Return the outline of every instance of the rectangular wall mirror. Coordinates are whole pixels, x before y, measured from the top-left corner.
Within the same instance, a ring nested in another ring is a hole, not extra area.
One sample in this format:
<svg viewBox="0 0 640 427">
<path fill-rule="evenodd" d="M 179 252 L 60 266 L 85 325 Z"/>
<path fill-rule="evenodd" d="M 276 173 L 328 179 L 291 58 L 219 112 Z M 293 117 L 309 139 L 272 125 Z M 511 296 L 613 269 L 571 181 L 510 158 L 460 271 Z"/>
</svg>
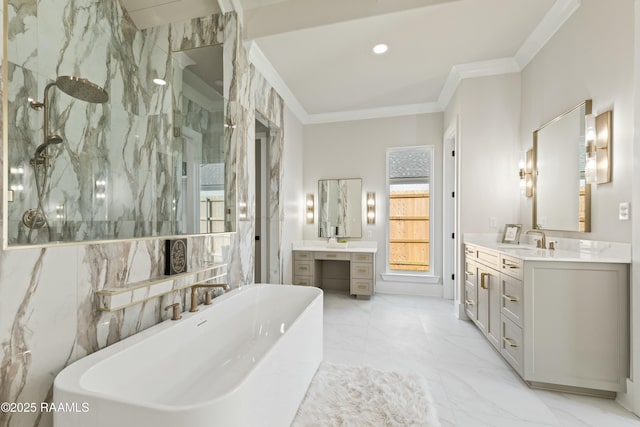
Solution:
<svg viewBox="0 0 640 427">
<path fill-rule="evenodd" d="M 37 245 L 235 231 L 236 224 L 235 190 L 229 187 L 235 180 L 230 161 L 231 130 L 225 127 L 225 111 L 222 45 L 205 46 L 198 32 L 206 32 L 213 43 L 222 43 L 221 26 L 204 27 L 196 20 L 182 24 L 194 32 L 180 42 L 195 48 L 180 52 L 167 51 L 175 32 L 166 27 L 138 30 L 123 10 L 113 14 L 114 2 L 91 0 L 78 11 L 71 6 L 61 10 L 58 3 L 17 0 L 4 0 L 4 10 L 8 24 L 4 35 L 7 48 L 3 60 L 5 97 L 5 199 L 9 200 L 4 211 L 5 243 L 9 246 Z M 87 13 L 103 17 L 104 29 L 88 31 L 81 20 L 66 18 Z"/>
<path fill-rule="evenodd" d="M 533 140 L 535 160 L 534 182 L 533 227 L 540 229 L 585 232 L 590 232 L 591 185 L 586 184 L 585 175 L 585 116 L 591 113 L 591 100 L 588 100 L 557 117 L 533 133 Z"/>
<path fill-rule="evenodd" d="M 329 180 L 319 180 L 318 189 L 318 236 L 325 238 L 335 237 L 342 238 L 362 238 L 362 179 L 331 179 Z"/>
</svg>

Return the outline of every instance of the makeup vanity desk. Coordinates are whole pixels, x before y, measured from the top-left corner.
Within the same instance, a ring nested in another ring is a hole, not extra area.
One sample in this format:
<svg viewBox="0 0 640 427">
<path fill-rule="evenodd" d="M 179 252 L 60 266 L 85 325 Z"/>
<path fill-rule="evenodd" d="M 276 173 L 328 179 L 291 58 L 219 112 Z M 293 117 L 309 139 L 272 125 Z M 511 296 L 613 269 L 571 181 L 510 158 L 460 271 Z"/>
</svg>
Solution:
<svg viewBox="0 0 640 427">
<path fill-rule="evenodd" d="M 292 244 L 293 258 L 293 285 L 316 286 L 322 288 L 324 284 L 343 281 L 348 284 L 349 293 L 359 298 L 368 298 L 375 293 L 375 256 L 377 252 L 377 242 L 363 241 L 350 241 L 345 244 L 341 243 L 330 244 L 324 241 L 299 241 Z M 337 270 L 345 271 L 345 265 L 332 269 L 331 266 L 337 266 L 334 262 L 348 263 L 348 274 L 342 273 L 342 278 Z M 338 277 L 328 277 L 331 270 L 337 271 Z"/>
</svg>

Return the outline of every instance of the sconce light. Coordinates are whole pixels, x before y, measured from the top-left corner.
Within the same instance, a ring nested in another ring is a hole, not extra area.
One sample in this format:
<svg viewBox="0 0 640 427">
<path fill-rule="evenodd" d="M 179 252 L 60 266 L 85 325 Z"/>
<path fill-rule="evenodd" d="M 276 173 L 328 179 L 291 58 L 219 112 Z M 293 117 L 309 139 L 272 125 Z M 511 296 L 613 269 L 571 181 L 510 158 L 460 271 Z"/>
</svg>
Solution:
<svg viewBox="0 0 640 427">
<path fill-rule="evenodd" d="M 376 218 L 375 209 L 376 202 L 375 199 L 375 192 L 367 192 L 366 198 L 367 210 L 367 224 L 375 224 L 375 216 Z"/>
<path fill-rule="evenodd" d="M 307 194 L 306 199 L 306 223 L 309 224 L 313 224 L 314 222 L 314 195 L 312 194 Z"/>
<path fill-rule="evenodd" d="M 533 197 L 533 149 L 531 149 L 526 152 L 524 160 L 520 160 L 519 172 L 521 191 L 522 194 L 527 197 Z"/>
<path fill-rule="evenodd" d="M 611 182 L 611 169 L 610 164 L 611 154 L 612 112 L 608 111 L 597 116 L 588 114 L 585 118 L 585 149 L 586 153 L 585 170 L 585 179 L 587 184 L 601 184 Z"/>
</svg>

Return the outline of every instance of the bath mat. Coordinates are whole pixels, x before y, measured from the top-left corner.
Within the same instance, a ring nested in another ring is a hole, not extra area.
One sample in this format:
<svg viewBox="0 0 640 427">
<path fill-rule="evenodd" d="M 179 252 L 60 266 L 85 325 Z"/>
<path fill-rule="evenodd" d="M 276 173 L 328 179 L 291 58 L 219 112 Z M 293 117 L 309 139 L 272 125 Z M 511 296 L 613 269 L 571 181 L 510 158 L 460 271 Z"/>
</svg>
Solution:
<svg viewBox="0 0 640 427">
<path fill-rule="evenodd" d="M 381 427 L 385 426 L 400 427 L 436 427 L 440 426 L 430 394 L 425 380 L 421 376 L 379 371 L 371 368 L 322 363 L 316 374 L 298 411 L 291 427 Z"/>
</svg>

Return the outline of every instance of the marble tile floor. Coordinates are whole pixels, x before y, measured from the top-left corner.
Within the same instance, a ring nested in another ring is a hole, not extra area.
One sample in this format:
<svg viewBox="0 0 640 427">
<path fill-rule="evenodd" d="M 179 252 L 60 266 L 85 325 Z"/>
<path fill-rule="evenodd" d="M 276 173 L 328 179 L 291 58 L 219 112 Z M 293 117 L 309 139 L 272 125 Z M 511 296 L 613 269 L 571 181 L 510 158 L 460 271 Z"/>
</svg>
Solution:
<svg viewBox="0 0 640 427">
<path fill-rule="evenodd" d="M 605 427 L 640 427 L 640 419 L 612 400 L 529 389 L 471 322 L 457 320 L 454 315 L 452 301 L 433 298 L 384 295 L 378 294 L 370 300 L 357 300 L 343 293 L 324 292 L 324 360 L 328 362 L 356 365 L 366 365 L 377 369 L 419 373 L 427 379 L 443 427 L 518 427 L 522 426 Z"/>
</svg>

